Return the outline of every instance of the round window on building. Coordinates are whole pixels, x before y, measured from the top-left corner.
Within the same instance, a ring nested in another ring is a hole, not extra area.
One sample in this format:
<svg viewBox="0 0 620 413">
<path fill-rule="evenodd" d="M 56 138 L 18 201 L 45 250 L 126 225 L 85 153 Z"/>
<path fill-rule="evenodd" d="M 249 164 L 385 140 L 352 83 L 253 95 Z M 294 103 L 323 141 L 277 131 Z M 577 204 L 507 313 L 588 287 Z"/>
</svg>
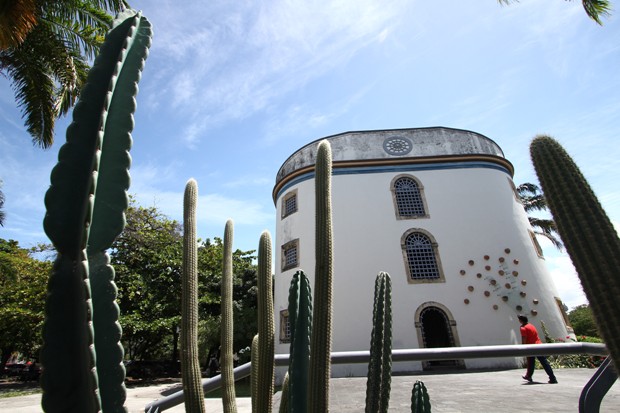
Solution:
<svg viewBox="0 0 620 413">
<path fill-rule="evenodd" d="M 413 145 L 411 140 L 407 138 L 403 137 L 389 137 L 384 140 L 383 145 L 385 152 L 391 155 L 398 156 L 402 156 L 407 154 L 411 152 Z"/>
</svg>

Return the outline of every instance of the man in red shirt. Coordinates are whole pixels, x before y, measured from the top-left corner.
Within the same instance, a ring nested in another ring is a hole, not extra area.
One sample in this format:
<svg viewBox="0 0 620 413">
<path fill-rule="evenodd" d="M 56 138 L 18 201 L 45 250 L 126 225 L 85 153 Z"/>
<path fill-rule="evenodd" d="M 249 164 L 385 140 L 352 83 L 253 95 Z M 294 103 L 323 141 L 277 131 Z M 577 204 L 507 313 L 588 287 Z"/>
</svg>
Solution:
<svg viewBox="0 0 620 413">
<path fill-rule="evenodd" d="M 534 372 L 535 364 L 535 358 L 537 358 L 543 367 L 549 378 L 548 384 L 556 384 L 557 380 L 551 367 L 545 356 L 537 356 L 535 357 L 527 357 L 527 371 L 525 376 L 521 376 L 525 380 L 532 384 L 532 376 Z M 518 315 L 519 322 L 521 323 L 520 331 L 522 338 L 522 344 L 540 344 L 542 343 L 538 335 L 537 329 L 531 324 L 529 324 L 527 316 L 523 315 Z"/>
</svg>

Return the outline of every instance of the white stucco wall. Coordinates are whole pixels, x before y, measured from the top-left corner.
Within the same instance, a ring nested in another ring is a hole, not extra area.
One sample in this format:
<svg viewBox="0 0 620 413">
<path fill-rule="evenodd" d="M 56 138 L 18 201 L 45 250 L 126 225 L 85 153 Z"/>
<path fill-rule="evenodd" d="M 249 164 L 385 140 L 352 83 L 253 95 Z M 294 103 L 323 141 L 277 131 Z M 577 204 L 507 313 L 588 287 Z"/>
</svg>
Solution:
<svg viewBox="0 0 620 413">
<path fill-rule="evenodd" d="M 522 206 L 516 199 L 510 184 L 511 177 L 507 172 L 481 163 L 479 168 L 463 162 L 463 168 L 445 169 L 449 163 L 412 166 L 413 171 L 384 171 L 380 166 L 365 169 L 363 173 L 334 169 L 332 184 L 334 255 L 333 351 L 365 350 L 369 348 L 375 277 L 380 270 L 388 272 L 392 279 L 393 323 L 393 349 L 422 348 L 421 336 L 416 329 L 416 312 L 424 303 L 437 302 L 449 312 L 456 331 L 456 345 L 467 346 L 521 343 L 516 315 L 525 312 L 540 331 L 540 320 L 544 322 L 553 337 L 564 337 L 567 332 L 561 313 L 554 299 L 557 293 L 542 259 L 538 257 L 528 232 L 529 224 Z M 287 308 L 288 290 L 293 273 L 302 268 L 312 281 L 314 269 L 314 180 L 306 179 L 287 187 L 276 200 L 277 211 L 275 273 L 276 353 L 288 353 L 289 343 L 279 343 L 279 312 Z M 402 234 L 413 228 L 421 229 L 432 235 L 437 244 L 445 283 L 410 283 L 407 276 L 401 241 Z M 397 219 L 390 185 L 395 176 L 412 175 L 422 184 L 428 217 L 415 219 Z M 280 271 L 281 245 L 299 238 L 299 267 L 284 272 Z M 464 361 L 467 368 L 499 367 L 516 366 L 516 359 L 480 359 Z M 297 190 L 298 211 L 281 220 L 281 199 L 292 190 Z M 365 374 L 366 366 L 333 366 L 333 376 Z M 393 371 L 421 370 L 421 363 L 396 363 Z M 499 276 L 500 269 L 507 273 Z"/>
</svg>

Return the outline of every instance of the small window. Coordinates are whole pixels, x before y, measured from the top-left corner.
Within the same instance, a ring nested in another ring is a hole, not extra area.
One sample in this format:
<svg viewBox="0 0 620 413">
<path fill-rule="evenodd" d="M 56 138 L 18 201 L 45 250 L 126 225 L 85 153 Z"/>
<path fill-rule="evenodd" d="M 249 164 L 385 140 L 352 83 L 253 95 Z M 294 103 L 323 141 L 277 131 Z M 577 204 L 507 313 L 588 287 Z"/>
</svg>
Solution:
<svg viewBox="0 0 620 413">
<path fill-rule="evenodd" d="M 437 243 L 432 238 L 425 230 L 413 229 L 403 235 L 401 242 L 409 282 L 444 282 L 444 278 L 442 274 L 440 261 L 439 260 Z"/>
<path fill-rule="evenodd" d="M 298 266 L 299 264 L 299 240 L 297 239 L 287 243 L 282 246 L 282 257 L 281 262 L 282 272 Z"/>
<path fill-rule="evenodd" d="M 417 180 L 410 176 L 399 176 L 392 183 L 392 188 L 397 218 L 404 219 L 428 217 L 423 196 L 422 186 Z"/>
<path fill-rule="evenodd" d="M 293 190 L 285 195 L 282 199 L 281 213 L 282 219 L 298 211 L 297 190 Z"/>
<path fill-rule="evenodd" d="M 528 231 L 531 239 L 537 254 L 539 257 L 544 259 L 544 256 L 543 251 L 537 239 L 536 235 L 533 231 L 529 230 Z"/>
<path fill-rule="evenodd" d="M 290 321 L 289 314 L 288 310 L 281 310 L 280 313 L 280 342 L 286 343 L 291 341 L 291 336 Z"/>
</svg>

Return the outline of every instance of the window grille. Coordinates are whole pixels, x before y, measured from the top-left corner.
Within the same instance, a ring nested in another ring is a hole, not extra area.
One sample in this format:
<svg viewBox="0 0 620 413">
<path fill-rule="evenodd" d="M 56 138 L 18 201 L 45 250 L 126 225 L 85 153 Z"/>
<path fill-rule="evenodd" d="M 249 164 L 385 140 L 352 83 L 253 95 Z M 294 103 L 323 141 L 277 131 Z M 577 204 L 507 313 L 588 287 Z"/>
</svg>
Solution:
<svg viewBox="0 0 620 413">
<path fill-rule="evenodd" d="M 414 216 L 423 216 L 426 214 L 420 190 L 417 183 L 414 179 L 406 177 L 398 178 L 394 183 L 394 190 L 398 211 L 398 215 L 407 217 Z"/>
<path fill-rule="evenodd" d="M 282 247 L 282 257 L 281 261 L 282 271 L 288 270 L 288 269 L 296 267 L 299 265 L 299 251 L 298 249 L 299 243 L 298 239 L 286 243 Z"/>
<path fill-rule="evenodd" d="M 284 204 L 284 216 L 287 216 L 297 211 L 297 199 L 296 195 L 293 195 L 285 199 Z"/>
<path fill-rule="evenodd" d="M 434 249 L 432 243 L 428 237 L 421 233 L 414 232 L 407 237 L 405 242 L 406 246 L 406 253 L 411 279 L 438 279 L 440 276 Z"/>
<path fill-rule="evenodd" d="M 290 342 L 291 340 L 290 318 L 289 315 L 288 310 L 282 310 L 280 313 L 280 342 Z"/>
</svg>

